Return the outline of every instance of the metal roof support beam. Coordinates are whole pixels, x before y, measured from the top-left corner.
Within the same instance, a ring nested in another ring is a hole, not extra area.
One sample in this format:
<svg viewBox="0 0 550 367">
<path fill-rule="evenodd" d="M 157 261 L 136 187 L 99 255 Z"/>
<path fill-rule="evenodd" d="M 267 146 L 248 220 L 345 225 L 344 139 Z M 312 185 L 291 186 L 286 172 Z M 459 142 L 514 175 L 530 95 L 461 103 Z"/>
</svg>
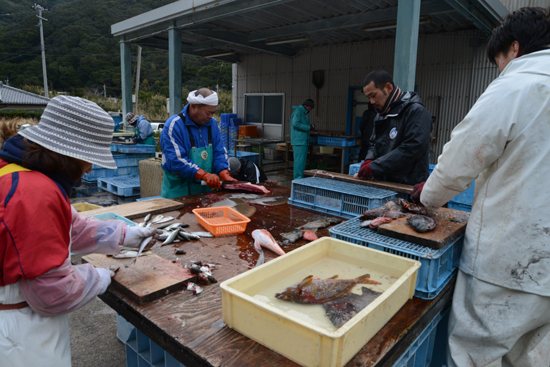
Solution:
<svg viewBox="0 0 550 367">
<path fill-rule="evenodd" d="M 169 40 L 168 38 L 169 56 L 169 111 L 170 115 L 174 115 L 180 112 L 182 108 L 182 64 L 181 57 L 182 53 L 181 48 L 181 34 L 175 29 L 173 28 L 168 31 Z"/>
<path fill-rule="evenodd" d="M 204 57 L 208 53 L 205 51 L 211 51 L 212 48 L 216 48 L 228 45 L 224 42 L 212 41 L 207 41 L 191 45 L 181 44 L 181 53 L 184 54 L 200 57 Z M 135 42 L 143 47 L 155 48 L 158 49 L 169 50 L 169 43 L 167 40 L 155 38 L 148 38 Z M 212 59 L 214 59 L 231 63 L 235 63 L 240 61 L 239 55 L 227 55 L 229 56 L 216 57 Z"/>
<path fill-rule="evenodd" d="M 203 35 L 215 40 L 222 41 L 267 53 L 291 57 L 296 56 L 296 52 L 292 47 L 278 45 L 268 46 L 263 42 L 250 42 L 247 36 L 238 33 L 214 30 L 204 30 L 192 30 L 193 33 Z"/>
<path fill-rule="evenodd" d="M 346 15 L 329 19 L 321 19 L 306 23 L 290 25 L 263 31 L 259 31 L 251 33 L 248 38 L 250 42 L 261 41 L 268 39 L 290 36 L 307 33 L 307 32 L 326 31 L 345 28 L 362 27 L 370 23 L 378 23 L 395 20 L 398 12 L 396 8 L 388 8 L 357 14 Z M 433 0 L 422 3 L 420 11 L 420 15 L 429 15 L 435 12 L 439 14 L 455 10 L 450 5 L 441 0 Z"/>
<path fill-rule="evenodd" d="M 493 26 L 489 20 L 484 16 L 483 16 L 479 10 L 475 8 L 473 4 L 471 4 L 469 0 L 445 0 L 445 2 L 471 22 L 480 30 L 487 35 L 492 33 Z"/>
<path fill-rule="evenodd" d="M 127 112 L 132 112 L 132 81 L 131 58 L 131 44 L 126 42 L 120 42 L 121 54 L 121 73 L 122 95 L 122 108 L 123 116 L 126 116 Z M 124 118 L 124 125 L 126 128 L 127 124 Z"/>
<path fill-rule="evenodd" d="M 421 0 L 399 1 L 398 7 L 396 35 L 393 78 L 395 83 L 404 91 L 414 91 L 419 29 L 419 24 Z"/>
</svg>

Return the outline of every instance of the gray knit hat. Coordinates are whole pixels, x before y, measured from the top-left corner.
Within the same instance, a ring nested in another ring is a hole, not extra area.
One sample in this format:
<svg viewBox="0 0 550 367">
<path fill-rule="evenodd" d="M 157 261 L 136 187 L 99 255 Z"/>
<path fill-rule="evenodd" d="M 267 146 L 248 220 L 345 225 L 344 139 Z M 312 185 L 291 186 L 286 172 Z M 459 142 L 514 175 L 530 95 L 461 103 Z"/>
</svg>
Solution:
<svg viewBox="0 0 550 367">
<path fill-rule="evenodd" d="M 235 157 L 230 157 L 228 160 L 228 170 L 230 174 L 234 173 L 240 169 L 241 168 L 241 164 L 239 159 Z"/>
<path fill-rule="evenodd" d="M 130 112 L 128 112 L 125 117 L 126 121 L 130 124 L 134 124 L 137 121 L 139 117 L 139 115 L 136 115 Z"/>
<path fill-rule="evenodd" d="M 19 131 L 19 134 L 44 147 L 59 154 L 78 159 L 110 169 L 117 168 L 110 149 L 114 128 L 114 120 L 100 107 L 95 103 L 85 99 L 69 96 L 57 96 L 50 100 L 46 107 L 38 125 Z"/>
</svg>

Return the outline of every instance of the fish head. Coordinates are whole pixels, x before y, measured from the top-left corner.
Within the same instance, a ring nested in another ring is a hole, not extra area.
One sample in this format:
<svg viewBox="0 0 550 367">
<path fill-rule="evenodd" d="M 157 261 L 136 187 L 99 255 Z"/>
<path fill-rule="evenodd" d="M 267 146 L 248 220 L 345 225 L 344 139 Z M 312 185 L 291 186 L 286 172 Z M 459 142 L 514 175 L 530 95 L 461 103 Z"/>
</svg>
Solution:
<svg viewBox="0 0 550 367">
<path fill-rule="evenodd" d="M 302 297 L 303 289 L 297 286 L 292 286 L 287 288 L 282 292 L 280 293 L 276 293 L 275 296 L 277 299 L 294 302 L 299 302 L 300 298 Z"/>
</svg>

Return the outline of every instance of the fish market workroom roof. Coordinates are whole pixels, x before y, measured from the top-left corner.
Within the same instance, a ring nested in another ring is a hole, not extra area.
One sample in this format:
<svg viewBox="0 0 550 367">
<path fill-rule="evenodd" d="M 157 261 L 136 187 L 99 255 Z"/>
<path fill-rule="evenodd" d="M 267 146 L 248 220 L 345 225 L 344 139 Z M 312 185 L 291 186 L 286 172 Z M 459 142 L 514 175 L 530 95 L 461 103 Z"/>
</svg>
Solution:
<svg viewBox="0 0 550 367">
<path fill-rule="evenodd" d="M 112 25 L 112 34 L 123 42 L 135 43 L 147 47 L 169 49 L 169 30 L 176 29 L 181 35 L 181 53 L 214 58 L 230 62 L 238 62 L 240 55 L 266 53 L 294 57 L 303 49 L 323 45 L 395 37 L 398 8 L 398 0 L 224 0 L 220 1 L 202 0 L 181 0 Z M 488 36 L 508 12 L 500 0 L 421 0 L 419 34 L 429 34 L 470 29 L 478 29 Z"/>
</svg>

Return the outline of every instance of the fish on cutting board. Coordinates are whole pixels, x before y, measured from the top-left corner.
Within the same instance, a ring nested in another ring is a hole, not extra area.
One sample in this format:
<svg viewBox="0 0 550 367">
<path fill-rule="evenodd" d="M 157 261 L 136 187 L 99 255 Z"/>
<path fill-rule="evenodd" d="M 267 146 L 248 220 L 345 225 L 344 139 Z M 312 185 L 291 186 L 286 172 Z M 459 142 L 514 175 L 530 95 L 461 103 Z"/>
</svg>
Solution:
<svg viewBox="0 0 550 367">
<path fill-rule="evenodd" d="M 285 255 L 285 253 L 271 234 L 271 233 L 266 230 L 262 229 L 256 229 L 251 234 L 254 240 L 255 240 L 254 245 L 256 249 L 263 247 L 268 249 L 280 255 Z"/>
<path fill-rule="evenodd" d="M 407 222 L 416 232 L 423 233 L 433 230 L 436 226 L 436 222 L 432 218 L 422 215 L 412 215 L 411 217 L 407 218 Z"/>
<path fill-rule="evenodd" d="M 313 241 L 318 239 L 318 237 L 316 233 L 310 230 L 307 230 L 303 232 L 303 238 L 309 241 Z"/>
<path fill-rule="evenodd" d="M 386 214 L 387 210 L 386 210 L 382 208 L 375 208 L 365 211 L 360 217 L 360 221 L 370 220 L 383 216 Z"/>
<path fill-rule="evenodd" d="M 370 279 L 370 274 L 365 274 L 354 279 L 338 279 L 338 275 L 325 279 L 321 279 L 310 275 L 305 278 L 299 283 L 286 288 L 283 292 L 275 294 L 275 297 L 282 300 L 298 303 L 307 304 L 320 304 L 338 298 L 343 297 L 349 294 L 355 285 L 360 284 L 382 284 Z"/>
<path fill-rule="evenodd" d="M 240 190 L 249 192 L 260 193 L 266 194 L 271 192 L 263 186 L 259 185 L 252 184 L 247 182 L 235 181 L 223 181 L 222 183 L 222 187 L 223 189 L 232 190 Z"/>
<path fill-rule="evenodd" d="M 395 219 L 397 218 L 391 218 L 383 216 L 374 219 L 370 222 L 369 227 L 375 229 L 379 227 L 381 225 L 387 223 L 389 223 Z"/>
</svg>

